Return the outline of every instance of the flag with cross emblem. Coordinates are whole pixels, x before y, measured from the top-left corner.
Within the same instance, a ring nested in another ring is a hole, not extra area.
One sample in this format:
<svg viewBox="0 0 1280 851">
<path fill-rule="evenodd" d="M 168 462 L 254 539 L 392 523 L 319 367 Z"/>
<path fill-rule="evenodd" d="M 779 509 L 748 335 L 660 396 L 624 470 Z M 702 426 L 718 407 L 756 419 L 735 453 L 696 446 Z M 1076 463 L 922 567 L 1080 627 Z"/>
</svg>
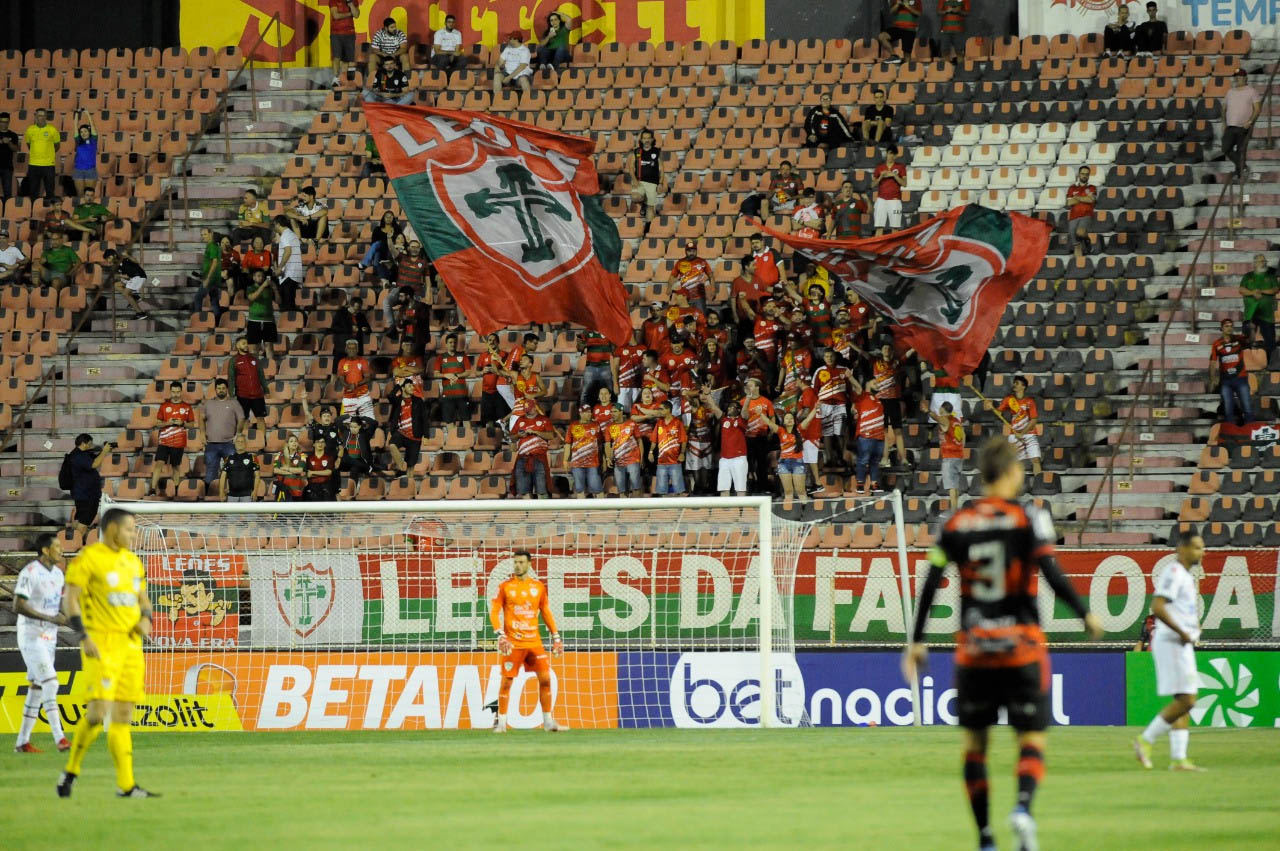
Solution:
<svg viewBox="0 0 1280 851">
<path fill-rule="evenodd" d="M 1047 252 L 1051 226 L 1042 220 L 968 204 L 909 228 L 873 238 L 824 240 L 783 234 L 764 226 L 760 229 L 830 271 L 888 318 L 895 328 L 894 342 L 904 350 L 911 348 L 934 367 L 953 377 L 967 376 L 977 367 L 997 331 L 1009 300 L 1040 270 Z"/>
<path fill-rule="evenodd" d="M 600 206 L 598 177 L 593 164 L 594 140 L 557 133 L 492 115 L 472 112 L 368 103 L 364 105 L 369 128 L 405 214 L 469 323 L 481 335 L 509 326 L 540 322 L 571 322 L 594 330 L 621 346 L 631 337 L 627 294 L 617 274 L 621 248 L 617 228 Z"/>
</svg>

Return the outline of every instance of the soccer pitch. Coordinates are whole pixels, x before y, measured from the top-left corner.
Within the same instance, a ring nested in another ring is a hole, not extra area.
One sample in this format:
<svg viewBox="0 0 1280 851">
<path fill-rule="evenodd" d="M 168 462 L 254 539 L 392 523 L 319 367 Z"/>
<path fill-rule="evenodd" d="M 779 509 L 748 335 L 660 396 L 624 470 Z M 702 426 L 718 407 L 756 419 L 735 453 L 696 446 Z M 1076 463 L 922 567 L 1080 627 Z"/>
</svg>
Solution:
<svg viewBox="0 0 1280 851">
<path fill-rule="evenodd" d="M 211 847 L 620 848 L 745 848 L 973 849 L 977 845 L 959 775 L 961 734 L 954 728 L 863 729 L 764 731 L 648 730 L 490 733 L 481 731 L 411 733 L 135 734 L 137 780 L 165 796 L 158 800 L 118 800 L 104 739 L 97 741 L 70 801 L 57 799 L 53 787 L 64 759 L 60 754 L 3 755 L 3 847 Z M 1048 773 L 1035 805 L 1044 849 L 1274 849 L 1280 846 L 1275 790 L 1280 787 L 1280 730 L 1193 730 L 1190 756 L 1210 770 L 1202 774 L 1169 773 L 1166 741 L 1159 742 L 1155 771 L 1140 770 L 1130 752 L 1133 728 L 1053 728 L 1047 754 Z M 1013 847 L 1005 819 L 1014 795 L 1012 733 L 996 729 L 991 753 L 992 815 L 1001 849 Z"/>
</svg>

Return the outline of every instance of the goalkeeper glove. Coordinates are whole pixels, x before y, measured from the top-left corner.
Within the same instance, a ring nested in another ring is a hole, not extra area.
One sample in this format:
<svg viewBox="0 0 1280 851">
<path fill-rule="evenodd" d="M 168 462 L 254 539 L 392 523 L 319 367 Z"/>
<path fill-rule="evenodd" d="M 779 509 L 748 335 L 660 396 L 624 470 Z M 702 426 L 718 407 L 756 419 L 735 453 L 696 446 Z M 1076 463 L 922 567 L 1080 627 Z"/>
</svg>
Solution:
<svg viewBox="0 0 1280 851">
<path fill-rule="evenodd" d="M 552 634 L 552 641 L 553 645 L 552 650 L 552 656 L 559 656 L 563 651 L 563 643 L 559 634 Z"/>
<path fill-rule="evenodd" d="M 512 651 L 511 642 L 505 634 L 503 634 L 498 636 L 497 647 L 499 654 L 506 655 Z"/>
</svg>

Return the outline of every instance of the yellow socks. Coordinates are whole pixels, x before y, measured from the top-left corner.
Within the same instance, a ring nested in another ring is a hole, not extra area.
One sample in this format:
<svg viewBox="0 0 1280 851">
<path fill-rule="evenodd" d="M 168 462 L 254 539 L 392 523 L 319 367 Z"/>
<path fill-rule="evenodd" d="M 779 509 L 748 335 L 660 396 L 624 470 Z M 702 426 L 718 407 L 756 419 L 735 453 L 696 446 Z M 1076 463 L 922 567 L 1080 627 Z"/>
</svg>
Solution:
<svg viewBox="0 0 1280 851">
<path fill-rule="evenodd" d="M 118 788 L 123 791 L 127 791 L 133 788 L 135 784 L 133 769 L 131 733 L 130 724 L 120 723 L 112 723 L 108 729 L 107 734 L 108 749 L 115 765 Z"/>
<path fill-rule="evenodd" d="M 103 728 L 101 723 L 91 723 L 84 715 L 77 724 L 73 732 L 72 745 L 65 770 L 72 774 L 79 775 L 84 757 L 95 740 L 101 733 Z"/>
</svg>

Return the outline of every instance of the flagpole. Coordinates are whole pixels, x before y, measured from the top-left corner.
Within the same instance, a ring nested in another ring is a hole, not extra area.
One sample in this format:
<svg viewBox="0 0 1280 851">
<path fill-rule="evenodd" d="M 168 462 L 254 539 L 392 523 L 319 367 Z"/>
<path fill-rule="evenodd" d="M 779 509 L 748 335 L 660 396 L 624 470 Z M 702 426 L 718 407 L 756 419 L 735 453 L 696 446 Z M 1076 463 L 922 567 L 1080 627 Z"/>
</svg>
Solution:
<svg viewBox="0 0 1280 851">
<path fill-rule="evenodd" d="M 964 384 L 982 401 L 991 406 L 991 410 L 996 416 L 1010 431 L 1019 441 L 1025 448 L 1026 442 L 1025 437 L 1014 430 L 1011 424 L 1000 412 L 997 406 L 989 399 L 983 395 L 972 381 L 965 381 Z"/>
</svg>

